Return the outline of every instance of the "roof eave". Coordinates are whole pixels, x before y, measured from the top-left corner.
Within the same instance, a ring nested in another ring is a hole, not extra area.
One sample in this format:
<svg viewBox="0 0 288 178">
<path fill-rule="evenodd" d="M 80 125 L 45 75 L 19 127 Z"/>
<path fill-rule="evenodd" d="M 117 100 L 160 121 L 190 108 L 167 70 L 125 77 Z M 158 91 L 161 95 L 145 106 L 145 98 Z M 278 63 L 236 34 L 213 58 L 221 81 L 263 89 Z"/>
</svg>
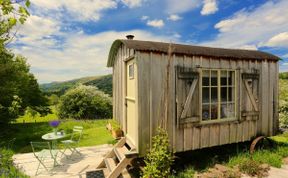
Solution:
<svg viewBox="0 0 288 178">
<path fill-rule="evenodd" d="M 107 64 L 107 67 L 113 67 L 114 65 L 115 59 L 119 48 L 122 44 L 122 41 L 118 39 L 119 40 L 115 40 L 112 45 L 109 52 Z"/>
</svg>

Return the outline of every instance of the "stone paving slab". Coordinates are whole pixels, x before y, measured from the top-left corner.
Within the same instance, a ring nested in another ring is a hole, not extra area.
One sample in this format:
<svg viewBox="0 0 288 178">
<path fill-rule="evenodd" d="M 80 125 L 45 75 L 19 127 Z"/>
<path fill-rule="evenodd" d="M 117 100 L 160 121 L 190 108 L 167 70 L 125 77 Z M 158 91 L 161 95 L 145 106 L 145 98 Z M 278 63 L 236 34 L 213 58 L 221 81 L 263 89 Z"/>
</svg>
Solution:
<svg viewBox="0 0 288 178">
<path fill-rule="evenodd" d="M 16 166 L 20 169 L 27 175 L 33 177 L 39 177 L 44 178 L 48 177 L 59 178 L 79 178 L 86 177 L 85 174 L 88 171 L 95 170 L 97 165 L 99 164 L 102 159 L 104 155 L 112 149 L 112 145 L 105 144 L 105 145 L 96 146 L 90 147 L 84 147 L 78 148 L 81 154 L 80 155 L 76 153 L 68 157 L 65 156 L 57 158 L 57 162 L 61 164 L 53 168 L 53 160 L 48 160 L 44 163 L 51 169 L 50 173 L 46 171 L 43 167 L 40 166 L 37 176 L 35 176 L 36 171 L 39 161 L 34 157 L 33 153 L 17 154 L 13 155 L 13 160 Z M 69 155 L 71 153 L 69 150 L 64 153 Z"/>
</svg>

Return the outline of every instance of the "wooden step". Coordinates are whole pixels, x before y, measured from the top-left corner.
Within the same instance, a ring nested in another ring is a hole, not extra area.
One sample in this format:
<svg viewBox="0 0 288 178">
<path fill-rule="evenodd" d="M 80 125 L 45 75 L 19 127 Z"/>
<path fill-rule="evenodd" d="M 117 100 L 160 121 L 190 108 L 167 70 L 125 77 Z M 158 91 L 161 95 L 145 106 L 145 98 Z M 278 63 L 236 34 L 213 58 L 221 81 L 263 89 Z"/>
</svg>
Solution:
<svg viewBox="0 0 288 178">
<path fill-rule="evenodd" d="M 104 161 L 108 170 L 110 171 L 108 172 L 112 172 L 116 167 L 116 163 L 114 159 L 112 158 L 105 158 Z"/>
<path fill-rule="evenodd" d="M 118 147 L 114 148 L 114 151 L 116 155 L 119 160 L 120 161 L 125 158 L 125 154 L 129 152 L 129 151 L 125 145 L 122 147 Z"/>
</svg>

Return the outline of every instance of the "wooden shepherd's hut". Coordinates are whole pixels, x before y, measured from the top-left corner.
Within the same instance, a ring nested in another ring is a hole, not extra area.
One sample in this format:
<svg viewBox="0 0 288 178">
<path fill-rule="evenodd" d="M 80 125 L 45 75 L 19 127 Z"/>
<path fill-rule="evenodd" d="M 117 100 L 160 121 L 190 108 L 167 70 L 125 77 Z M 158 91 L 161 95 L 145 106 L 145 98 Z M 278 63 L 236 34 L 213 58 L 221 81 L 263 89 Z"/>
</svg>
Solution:
<svg viewBox="0 0 288 178">
<path fill-rule="evenodd" d="M 110 49 L 107 66 L 113 68 L 113 116 L 121 125 L 125 134 L 125 139 L 133 150 L 139 156 L 144 156 L 151 144 L 151 139 L 159 125 L 164 119 L 169 136 L 171 147 L 175 152 L 180 152 L 227 144 L 247 141 L 260 135 L 269 136 L 275 134 L 278 128 L 278 57 L 265 52 L 250 50 L 214 48 L 179 44 L 173 44 L 158 42 L 135 40 L 131 39 L 115 40 Z"/>
</svg>

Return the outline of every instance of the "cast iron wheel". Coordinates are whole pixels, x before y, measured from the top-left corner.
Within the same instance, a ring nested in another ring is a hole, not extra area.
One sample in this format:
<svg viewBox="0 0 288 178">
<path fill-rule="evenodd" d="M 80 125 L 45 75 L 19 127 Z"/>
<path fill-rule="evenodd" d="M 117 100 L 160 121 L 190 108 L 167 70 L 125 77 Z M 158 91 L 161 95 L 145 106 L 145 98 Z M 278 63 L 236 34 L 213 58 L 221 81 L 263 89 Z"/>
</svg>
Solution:
<svg viewBox="0 0 288 178">
<path fill-rule="evenodd" d="M 267 137 L 263 136 L 258 136 L 260 137 L 256 137 L 252 142 L 250 146 L 250 154 L 253 154 L 256 149 L 263 149 L 267 148 L 270 149 L 274 147 L 275 146 L 274 141 Z"/>
</svg>

